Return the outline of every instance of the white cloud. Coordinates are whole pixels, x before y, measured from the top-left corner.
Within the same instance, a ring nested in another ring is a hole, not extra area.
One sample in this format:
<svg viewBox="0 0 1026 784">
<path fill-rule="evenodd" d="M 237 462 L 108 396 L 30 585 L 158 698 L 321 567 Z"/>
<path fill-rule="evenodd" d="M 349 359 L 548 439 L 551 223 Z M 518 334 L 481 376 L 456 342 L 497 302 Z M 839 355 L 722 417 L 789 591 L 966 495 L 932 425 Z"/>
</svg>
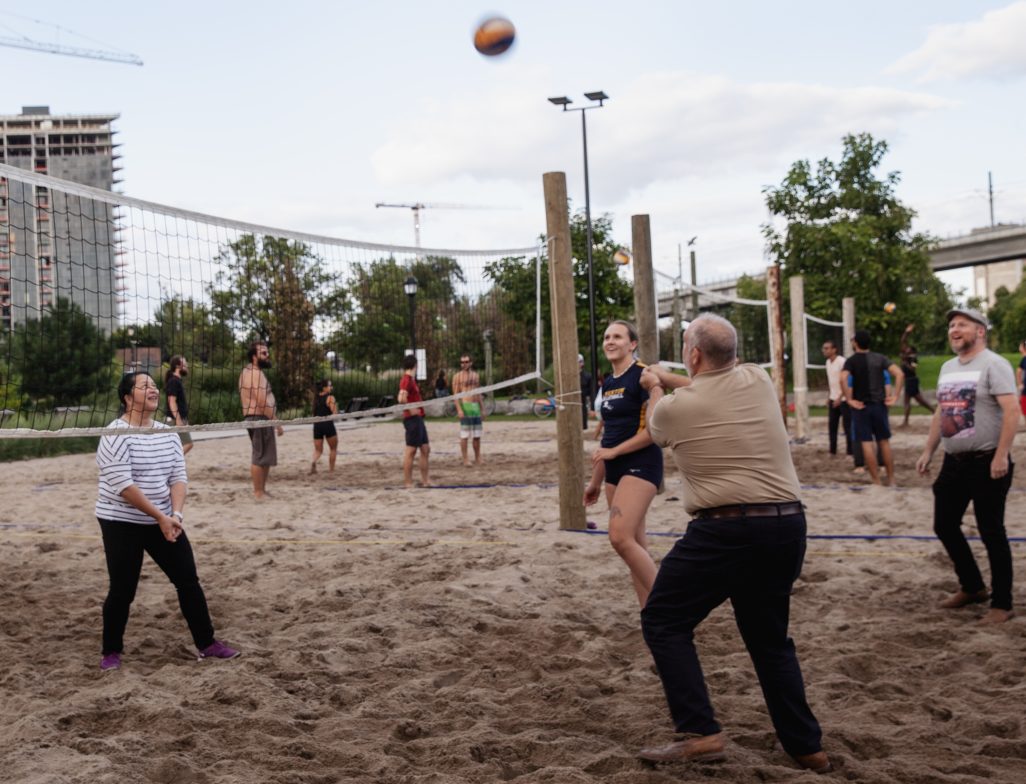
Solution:
<svg viewBox="0 0 1026 784">
<path fill-rule="evenodd" d="M 915 73 L 921 82 L 969 77 L 1006 79 L 1026 76 L 1026 0 L 1020 0 L 1004 8 L 985 13 L 981 19 L 970 22 L 932 26 L 924 43 L 917 49 L 905 55 L 887 69 L 888 73 Z"/>
<path fill-rule="evenodd" d="M 718 175 L 727 171 L 778 170 L 812 148 L 835 150 L 843 134 L 867 130 L 879 136 L 897 131 L 908 116 L 949 107 L 949 102 L 931 95 L 876 87 L 839 88 L 791 83 L 739 83 L 723 77 L 684 72 L 649 74 L 616 89 L 605 108 L 588 114 L 589 156 L 593 170 L 600 170 L 607 197 L 666 179 Z M 425 185 L 460 177 L 534 184 L 545 170 L 579 170 L 581 154 L 579 123 L 563 117 L 541 98 L 549 93 L 537 78 L 538 84 L 488 96 L 454 96 L 445 101 L 424 102 L 408 124 L 398 129 L 374 152 L 371 163 L 377 177 L 383 184 Z"/>
</svg>

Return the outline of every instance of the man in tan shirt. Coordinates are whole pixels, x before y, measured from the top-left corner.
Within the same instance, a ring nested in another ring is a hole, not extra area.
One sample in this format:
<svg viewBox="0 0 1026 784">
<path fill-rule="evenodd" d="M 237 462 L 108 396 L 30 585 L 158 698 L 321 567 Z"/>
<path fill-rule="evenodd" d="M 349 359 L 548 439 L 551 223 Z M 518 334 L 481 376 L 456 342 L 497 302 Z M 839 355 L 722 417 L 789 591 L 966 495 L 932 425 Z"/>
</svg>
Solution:
<svg viewBox="0 0 1026 784">
<path fill-rule="evenodd" d="M 644 749 L 638 756 L 651 761 L 710 761 L 724 758 L 724 738 L 712 709 L 693 640 L 693 631 L 711 611 L 728 599 L 733 605 L 736 621 L 754 664 L 774 727 L 784 748 L 801 767 L 823 774 L 832 768 L 821 746 L 821 730 L 807 703 L 799 663 L 788 630 L 790 592 L 802 566 L 806 545 L 806 523 L 786 433 L 770 378 L 758 365 L 736 365 L 736 333 L 729 321 L 707 313 L 692 321 L 684 336 L 683 359 L 692 381 L 657 366 L 649 368 L 664 386 L 676 389 L 656 405 L 647 423 L 654 443 L 670 448 L 684 483 L 686 511 L 693 517 L 685 534 L 664 558 L 642 616 L 643 632 L 663 683 L 676 731 L 691 736 L 663 747 Z"/>
<path fill-rule="evenodd" d="M 262 341 L 254 341 L 249 347 L 247 355 L 249 363 L 240 374 L 239 385 L 244 421 L 265 421 L 276 418 L 276 405 L 274 396 L 264 370 L 271 367 L 268 345 Z M 269 427 L 247 429 L 252 447 L 250 468 L 255 497 L 259 499 L 270 495 L 265 491 L 270 468 L 277 463 L 275 430 Z M 283 427 L 277 426 L 277 435 L 283 435 Z"/>
</svg>

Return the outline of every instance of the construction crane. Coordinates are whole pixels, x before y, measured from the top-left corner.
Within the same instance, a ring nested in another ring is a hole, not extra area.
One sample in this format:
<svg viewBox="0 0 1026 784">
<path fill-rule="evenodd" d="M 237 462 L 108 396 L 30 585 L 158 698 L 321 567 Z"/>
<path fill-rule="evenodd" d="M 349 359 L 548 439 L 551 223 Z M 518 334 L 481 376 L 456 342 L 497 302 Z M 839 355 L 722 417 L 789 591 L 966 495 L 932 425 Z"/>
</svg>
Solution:
<svg viewBox="0 0 1026 784">
<path fill-rule="evenodd" d="M 141 66 L 143 62 L 141 58 L 131 53 L 110 50 L 89 48 L 39 41 L 17 33 L 17 37 L 8 35 L 0 36 L 0 46 L 5 46 L 68 56 L 108 61 Z M 31 18 L 9 13 L 2 15 L 15 17 L 87 40 L 92 40 L 82 35 L 63 27 Z M 0 23 L 0 27 L 6 28 L 9 32 L 16 33 L 9 25 Z"/>
<path fill-rule="evenodd" d="M 413 213 L 414 226 L 415 246 L 418 250 L 418 257 L 421 246 L 420 227 L 420 212 L 425 209 L 468 209 L 473 210 L 508 209 L 503 207 L 476 206 L 459 204 L 441 203 L 426 204 L 418 202 L 411 204 L 397 204 L 380 202 L 375 204 L 375 208 L 391 208 L 410 209 Z"/>
</svg>

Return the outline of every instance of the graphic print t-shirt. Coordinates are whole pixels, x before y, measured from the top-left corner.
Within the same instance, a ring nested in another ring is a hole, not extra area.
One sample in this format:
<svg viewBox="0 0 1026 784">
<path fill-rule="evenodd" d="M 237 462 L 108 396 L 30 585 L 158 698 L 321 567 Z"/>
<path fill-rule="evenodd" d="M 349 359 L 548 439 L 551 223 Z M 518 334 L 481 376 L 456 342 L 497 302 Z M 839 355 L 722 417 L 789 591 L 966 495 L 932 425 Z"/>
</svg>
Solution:
<svg viewBox="0 0 1026 784">
<path fill-rule="evenodd" d="M 942 442 L 945 451 L 954 454 L 966 452 L 992 450 L 997 448 L 1002 422 L 1002 412 L 995 396 L 1016 393 L 1016 387 L 1011 365 L 1002 357 L 989 350 L 985 350 L 965 364 L 957 358 L 947 361 L 942 367 L 938 383 L 937 394 L 940 416 Z"/>
</svg>

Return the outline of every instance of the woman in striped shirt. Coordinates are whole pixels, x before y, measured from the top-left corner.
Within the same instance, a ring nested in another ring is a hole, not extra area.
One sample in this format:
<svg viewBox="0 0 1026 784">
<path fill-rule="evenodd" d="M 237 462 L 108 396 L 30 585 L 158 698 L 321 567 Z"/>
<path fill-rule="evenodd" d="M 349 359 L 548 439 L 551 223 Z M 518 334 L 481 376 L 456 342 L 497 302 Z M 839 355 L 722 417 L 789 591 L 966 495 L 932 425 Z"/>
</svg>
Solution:
<svg viewBox="0 0 1026 784">
<path fill-rule="evenodd" d="M 100 525 L 110 583 L 103 607 L 103 642 L 101 671 L 120 668 L 124 633 L 141 572 L 143 554 L 147 552 L 176 587 L 180 606 L 201 658 L 234 658 L 239 652 L 216 640 L 202 587 L 197 576 L 192 550 L 182 525 L 187 479 L 181 442 L 175 433 L 157 433 L 102 436 L 96 458 L 99 469 L 98 498 L 94 509 Z M 155 382 L 146 373 L 124 374 L 118 387 L 122 415 L 107 426 L 112 429 L 144 428 L 165 429 L 165 425 L 152 419 L 160 398 Z"/>
</svg>

